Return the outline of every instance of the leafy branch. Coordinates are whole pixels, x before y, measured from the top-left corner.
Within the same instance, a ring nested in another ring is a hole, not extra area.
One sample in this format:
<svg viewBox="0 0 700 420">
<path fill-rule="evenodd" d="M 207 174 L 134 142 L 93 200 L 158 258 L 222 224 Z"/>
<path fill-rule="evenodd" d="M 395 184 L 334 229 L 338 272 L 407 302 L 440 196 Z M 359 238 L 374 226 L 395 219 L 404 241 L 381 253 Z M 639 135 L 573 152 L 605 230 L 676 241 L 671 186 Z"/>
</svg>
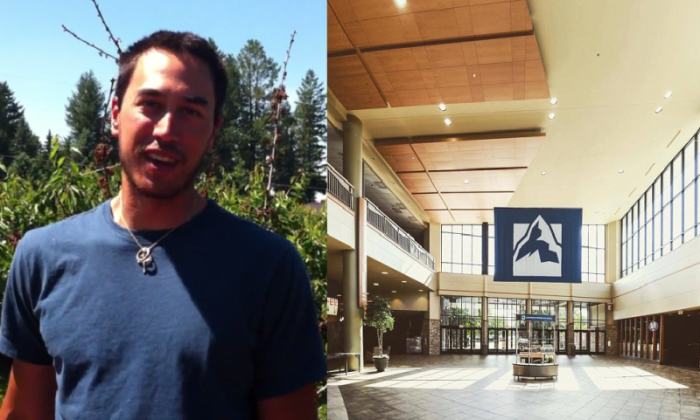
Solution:
<svg viewBox="0 0 700 420">
<path fill-rule="evenodd" d="M 290 58 L 290 54 L 294 41 L 296 31 L 294 31 L 291 36 L 289 47 L 286 52 L 286 58 L 284 62 L 282 78 L 279 87 L 275 91 L 272 100 L 271 106 L 274 114 L 271 118 L 274 126 L 271 154 L 267 160 L 269 165 L 267 185 L 265 191 L 264 206 L 263 210 L 267 215 L 268 207 L 268 201 L 271 191 L 274 169 L 276 145 L 281 138 L 279 125 L 282 109 L 282 102 L 288 98 L 285 88 L 285 84 L 287 75 L 287 66 Z"/>
</svg>

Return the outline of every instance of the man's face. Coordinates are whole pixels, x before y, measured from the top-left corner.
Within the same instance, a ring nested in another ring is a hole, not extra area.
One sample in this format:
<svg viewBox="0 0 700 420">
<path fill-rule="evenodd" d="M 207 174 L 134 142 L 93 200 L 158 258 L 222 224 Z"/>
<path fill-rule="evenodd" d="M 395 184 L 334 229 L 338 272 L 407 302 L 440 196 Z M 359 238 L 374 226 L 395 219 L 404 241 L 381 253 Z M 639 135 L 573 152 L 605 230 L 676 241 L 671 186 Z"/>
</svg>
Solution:
<svg viewBox="0 0 700 420">
<path fill-rule="evenodd" d="M 182 193 L 192 186 L 198 169 L 207 152 L 211 150 L 215 134 L 221 121 L 214 122 L 214 92 L 212 80 L 208 67 L 203 63 L 188 55 L 177 55 L 167 52 L 150 50 L 139 58 L 119 109 L 116 99 L 112 102 L 112 134 L 118 138 L 121 165 L 126 179 L 135 193 L 146 197 L 163 199 L 172 198 Z"/>
</svg>

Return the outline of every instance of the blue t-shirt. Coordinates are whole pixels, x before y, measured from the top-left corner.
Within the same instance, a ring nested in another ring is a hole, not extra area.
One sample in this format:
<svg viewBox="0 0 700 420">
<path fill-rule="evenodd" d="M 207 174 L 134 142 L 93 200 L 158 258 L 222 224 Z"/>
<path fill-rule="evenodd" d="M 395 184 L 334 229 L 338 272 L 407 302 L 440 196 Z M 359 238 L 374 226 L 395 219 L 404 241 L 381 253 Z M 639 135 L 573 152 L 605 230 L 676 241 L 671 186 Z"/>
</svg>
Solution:
<svg viewBox="0 0 700 420">
<path fill-rule="evenodd" d="M 230 213 L 210 200 L 204 210 L 169 235 L 153 249 L 154 269 L 145 274 L 135 258 L 138 247 L 127 231 L 114 222 L 108 200 L 92 210 L 48 226 L 29 231 L 18 244 L 8 280 L 1 320 L 0 351 L 10 357 L 36 364 L 53 365 L 57 374 L 56 419 L 248 419 L 254 417 L 257 400 L 279 396 L 326 378 L 326 364 L 309 277 L 300 255 L 289 241 Z M 142 245 L 149 246 L 167 231 L 134 232 Z"/>
</svg>

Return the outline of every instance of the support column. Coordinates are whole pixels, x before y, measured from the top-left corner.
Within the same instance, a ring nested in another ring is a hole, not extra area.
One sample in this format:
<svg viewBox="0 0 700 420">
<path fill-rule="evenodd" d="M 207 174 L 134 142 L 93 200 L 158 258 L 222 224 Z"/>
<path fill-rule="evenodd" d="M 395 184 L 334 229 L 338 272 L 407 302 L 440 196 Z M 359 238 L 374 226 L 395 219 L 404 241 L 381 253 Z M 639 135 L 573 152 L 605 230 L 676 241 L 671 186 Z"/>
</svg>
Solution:
<svg viewBox="0 0 700 420">
<path fill-rule="evenodd" d="M 571 345 L 575 343 L 574 338 L 574 329 L 573 306 L 573 301 L 568 301 L 567 304 L 567 347 L 566 352 L 569 357 L 575 356 L 575 350 L 571 350 Z"/>
<path fill-rule="evenodd" d="M 424 325 L 423 329 L 427 339 L 426 348 L 422 354 L 435 355 L 439 355 L 441 352 L 441 330 L 440 323 L 441 311 L 440 298 L 437 292 L 429 291 L 429 310 L 427 314 L 429 316 L 424 321 Z"/>
<path fill-rule="evenodd" d="M 489 340 L 488 339 L 488 298 L 483 296 L 482 301 L 482 327 L 481 350 L 481 355 L 487 355 L 488 353 Z"/>
<path fill-rule="evenodd" d="M 363 340 L 362 336 L 363 316 L 363 309 L 359 306 L 360 296 L 359 274 L 358 265 L 358 250 L 365 245 L 358 239 L 356 230 L 356 250 L 343 251 L 343 287 L 344 309 L 343 335 L 344 341 L 344 352 L 351 353 L 360 353 L 360 363 L 354 358 L 348 358 L 349 368 L 353 370 L 359 370 L 364 363 Z M 362 132 L 362 123 L 358 118 L 352 115 L 348 115 L 347 120 L 343 125 L 343 175 L 354 187 L 353 203 L 357 209 L 358 198 L 362 196 L 362 142 L 361 138 Z M 356 220 L 356 226 L 361 222 Z"/>
<path fill-rule="evenodd" d="M 614 311 L 609 309 L 609 305 L 605 304 L 606 312 L 605 310 L 606 322 L 606 334 L 605 334 L 607 342 L 605 343 L 606 347 L 605 355 L 614 356 L 619 355 L 618 334 L 618 322 L 614 321 Z"/>
</svg>

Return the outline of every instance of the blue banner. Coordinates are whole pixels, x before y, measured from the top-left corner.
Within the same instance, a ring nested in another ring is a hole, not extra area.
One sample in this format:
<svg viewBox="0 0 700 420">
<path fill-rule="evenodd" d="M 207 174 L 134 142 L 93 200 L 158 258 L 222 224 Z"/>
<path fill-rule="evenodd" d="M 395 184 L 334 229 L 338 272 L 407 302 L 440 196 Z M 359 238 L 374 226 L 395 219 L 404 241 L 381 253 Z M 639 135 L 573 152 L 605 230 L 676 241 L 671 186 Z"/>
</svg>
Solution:
<svg viewBox="0 0 700 420">
<path fill-rule="evenodd" d="M 522 316 L 521 314 L 521 319 L 525 321 L 539 321 L 554 322 L 555 316 L 551 315 L 543 315 L 523 314 Z"/>
<path fill-rule="evenodd" d="M 581 245 L 582 209 L 538 208 L 495 208 L 495 269 L 494 282 L 539 282 L 562 283 L 581 283 Z"/>
</svg>

